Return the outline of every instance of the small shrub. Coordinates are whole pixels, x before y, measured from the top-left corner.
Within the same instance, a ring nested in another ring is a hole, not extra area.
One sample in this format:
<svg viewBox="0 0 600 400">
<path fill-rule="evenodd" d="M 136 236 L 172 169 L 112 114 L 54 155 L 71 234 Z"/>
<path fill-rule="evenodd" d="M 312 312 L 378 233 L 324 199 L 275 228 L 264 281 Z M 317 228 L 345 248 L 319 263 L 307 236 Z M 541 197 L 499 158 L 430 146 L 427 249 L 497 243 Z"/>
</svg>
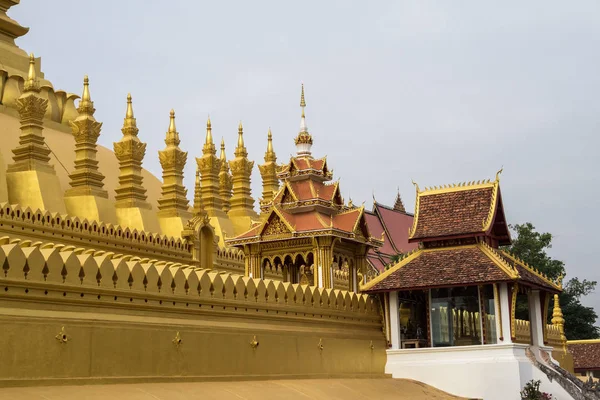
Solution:
<svg viewBox="0 0 600 400">
<path fill-rule="evenodd" d="M 539 380 L 532 380 L 528 382 L 520 393 L 521 397 L 521 400 L 552 400 L 553 396 L 549 393 L 541 392 L 539 388 L 541 381 Z"/>
</svg>

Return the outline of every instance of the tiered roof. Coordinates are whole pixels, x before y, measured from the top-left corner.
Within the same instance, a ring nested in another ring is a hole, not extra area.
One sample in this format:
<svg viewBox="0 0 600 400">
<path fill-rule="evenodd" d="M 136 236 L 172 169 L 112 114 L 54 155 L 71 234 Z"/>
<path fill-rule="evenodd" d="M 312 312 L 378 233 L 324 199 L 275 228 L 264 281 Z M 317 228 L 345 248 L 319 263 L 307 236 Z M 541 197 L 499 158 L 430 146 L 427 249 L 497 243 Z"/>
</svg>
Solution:
<svg viewBox="0 0 600 400">
<path fill-rule="evenodd" d="M 560 282 L 555 282 L 517 258 L 506 252 L 498 249 L 499 245 L 507 245 L 511 243 L 502 205 L 498 174 L 495 181 L 477 182 L 426 189 L 422 192 L 417 185 L 416 213 L 408 238 L 408 242 L 421 244 L 419 249 L 406 256 L 394 266 L 361 288 L 365 292 L 378 292 L 459 286 L 498 282 L 519 281 L 529 286 L 553 292 L 560 292 Z"/>
<path fill-rule="evenodd" d="M 314 159 L 311 154 L 312 137 L 308 132 L 304 111 L 304 90 L 302 90 L 301 101 L 302 112 L 300 130 L 296 139 L 297 155 L 290 158 L 288 163 L 278 166 L 277 177 L 284 182 L 269 203 L 264 205 L 265 217 L 248 231 L 226 242 L 231 245 L 239 245 L 264 241 L 278 240 L 299 237 L 332 236 L 380 247 L 383 241 L 372 237 L 367 225 L 364 207 L 345 206 L 341 195 L 338 182 L 330 182 L 333 175 L 327 164 L 326 158 Z"/>
<path fill-rule="evenodd" d="M 417 193 L 414 222 L 409 234 L 409 242 L 422 242 L 488 236 L 492 237 L 498 241 L 498 245 L 510 245 L 510 236 L 504 213 L 499 184 L 499 174 L 493 182 L 489 180 L 427 188 L 421 191 L 415 183 Z"/>
</svg>

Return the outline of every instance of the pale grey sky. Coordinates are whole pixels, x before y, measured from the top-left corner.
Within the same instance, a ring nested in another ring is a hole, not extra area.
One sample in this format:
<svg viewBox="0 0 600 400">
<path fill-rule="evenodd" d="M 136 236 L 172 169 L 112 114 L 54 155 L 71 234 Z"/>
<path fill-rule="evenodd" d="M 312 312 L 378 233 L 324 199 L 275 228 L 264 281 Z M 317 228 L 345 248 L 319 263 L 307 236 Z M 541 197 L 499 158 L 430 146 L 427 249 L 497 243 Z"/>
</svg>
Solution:
<svg viewBox="0 0 600 400">
<path fill-rule="evenodd" d="M 32 31 L 17 44 L 43 58 L 42 68 L 55 87 L 79 94 L 84 73 L 89 75 L 97 120 L 104 122 L 100 143 L 110 148 L 120 138 L 127 91 L 132 93 L 141 139 L 148 143 L 144 167 L 161 177 L 157 151 L 163 148 L 170 108 L 175 108 L 183 149 L 189 152 L 185 180 L 191 196 L 195 164 L 193 157 L 201 154 L 206 118 L 210 112 L 215 138 L 225 137 L 228 157 L 232 156 L 239 119 L 244 123 L 246 144 L 252 160 L 263 162 L 268 127 L 272 128 L 278 160 L 285 161 L 294 150 L 293 139 L 298 130 L 300 81 L 306 85 L 307 123 L 314 138 L 313 155 L 327 155 L 345 197 L 370 205 L 372 191 L 380 202 L 392 204 L 398 186 L 410 211 L 415 205 L 411 178 L 423 186 L 491 178 L 504 165 L 501 188 L 509 223 L 532 222 L 538 229 L 556 235 L 551 255 L 566 262 L 568 275 L 600 281 L 596 237 L 600 220 L 596 211 L 600 194 L 598 150 L 600 143 L 600 4 L 597 0 L 559 1 L 542 0 L 489 2 L 475 1 L 240 1 L 128 0 L 98 1 L 64 0 L 24 0 L 8 14 Z M 253 176 L 253 196 L 260 196 L 260 175 L 256 167 Z M 600 309 L 600 289 L 584 302 Z"/>
</svg>

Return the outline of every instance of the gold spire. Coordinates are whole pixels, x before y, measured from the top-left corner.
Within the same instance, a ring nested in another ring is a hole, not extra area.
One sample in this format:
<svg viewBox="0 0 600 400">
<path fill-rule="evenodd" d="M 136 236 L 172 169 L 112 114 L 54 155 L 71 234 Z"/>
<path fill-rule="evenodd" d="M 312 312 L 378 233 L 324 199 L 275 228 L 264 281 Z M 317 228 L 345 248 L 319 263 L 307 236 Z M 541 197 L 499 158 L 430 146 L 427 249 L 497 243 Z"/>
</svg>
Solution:
<svg viewBox="0 0 600 400">
<path fill-rule="evenodd" d="M 265 164 L 258 166 L 263 182 L 263 186 L 262 199 L 260 203 L 262 212 L 267 212 L 269 209 L 268 204 L 272 202 L 274 193 L 279 189 L 279 181 L 277 178 L 277 174 L 276 155 L 273 148 L 272 139 L 272 133 L 269 127 L 268 134 L 268 139 L 267 150 L 264 158 Z"/>
<path fill-rule="evenodd" d="M 208 117 L 206 129 L 206 138 L 205 143 L 208 144 L 213 144 L 212 130 L 211 125 L 210 117 Z"/>
<path fill-rule="evenodd" d="M 276 155 L 273 148 L 272 137 L 272 133 L 270 128 L 269 127 L 268 134 L 268 140 L 266 153 L 264 158 L 265 162 L 275 162 L 276 160 Z"/>
<path fill-rule="evenodd" d="M 39 92 L 40 90 L 39 84 L 37 78 L 35 68 L 35 58 L 32 52 L 29 57 L 29 64 L 28 75 L 27 79 L 24 84 L 24 92 L 31 92 L 29 91 Z"/>
<path fill-rule="evenodd" d="M 179 135 L 176 129 L 175 118 L 175 111 L 171 108 L 170 115 L 170 121 L 168 130 L 166 136 L 165 143 L 169 146 L 177 146 L 180 144 Z"/>
<path fill-rule="evenodd" d="M 120 174 L 119 175 L 119 185 L 115 190 L 116 207 L 121 208 L 138 207 L 146 209 L 151 209 L 151 205 L 146 202 L 146 190 L 143 185 L 143 179 L 141 171 L 142 162 L 145 155 L 146 144 L 141 142 L 137 136 L 139 131 L 136 125 L 132 104 L 132 97 L 130 93 L 127 96 L 127 102 L 126 113 L 121 131 L 123 135 L 120 141 L 113 144 L 114 151 L 119 163 Z M 138 229 L 144 228 L 143 224 L 135 227 Z"/>
<path fill-rule="evenodd" d="M 302 113 L 304 116 L 304 107 L 306 107 L 304 92 L 304 86 L 302 82 L 301 87 L 301 98 L 300 105 L 302 108 Z"/>
<path fill-rule="evenodd" d="M 269 126 L 268 134 L 268 138 L 267 153 L 273 153 L 272 136 L 271 128 Z"/>
<path fill-rule="evenodd" d="M 244 142 L 243 135 L 243 128 L 241 120 L 238 126 L 238 137 L 237 146 L 234 153 L 236 157 L 247 157 L 247 153 Z"/>
<path fill-rule="evenodd" d="M 304 91 L 304 86 L 302 83 L 301 92 L 301 98 L 300 105 L 302 109 L 300 128 L 300 131 L 295 139 L 295 143 L 297 148 L 297 154 L 300 156 L 311 156 L 311 147 L 313 143 L 312 136 L 308 133 L 308 129 L 306 124 L 305 113 L 305 109 L 306 105 Z"/>
<path fill-rule="evenodd" d="M 240 120 L 238 127 L 238 139 L 237 146 L 241 148 L 242 147 L 244 147 L 243 132 L 243 128 L 242 123 Z"/>
<path fill-rule="evenodd" d="M 133 119 L 134 117 L 134 115 L 132 105 L 132 97 L 130 93 L 128 93 L 127 98 L 127 104 L 126 119 Z"/>
<path fill-rule="evenodd" d="M 226 159 L 225 145 L 224 138 L 222 138 L 220 149 L 220 161 L 221 163 L 219 175 L 219 194 L 221 198 L 222 202 L 222 208 L 224 212 L 228 212 L 231 206 L 230 202 L 232 195 L 232 178 L 230 174 L 229 166 Z"/>
<path fill-rule="evenodd" d="M 84 87 L 82 96 L 79 104 L 78 111 L 80 115 L 86 116 L 93 117 L 95 110 L 93 106 L 91 99 L 89 88 L 89 79 L 86 74 L 84 77 Z"/>
<path fill-rule="evenodd" d="M 161 198 L 158 201 L 159 217 L 176 217 L 189 218 L 188 208 L 187 191 L 183 185 L 183 172 L 187 158 L 187 152 L 182 151 L 179 147 L 180 142 L 175 123 L 175 113 L 173 109 L 170 112 L 170 121 L 165 141 L 167 145 L 165 149 L 159 152 L 159 158 L 163 171 L 163 181 Z"/>
</svg>

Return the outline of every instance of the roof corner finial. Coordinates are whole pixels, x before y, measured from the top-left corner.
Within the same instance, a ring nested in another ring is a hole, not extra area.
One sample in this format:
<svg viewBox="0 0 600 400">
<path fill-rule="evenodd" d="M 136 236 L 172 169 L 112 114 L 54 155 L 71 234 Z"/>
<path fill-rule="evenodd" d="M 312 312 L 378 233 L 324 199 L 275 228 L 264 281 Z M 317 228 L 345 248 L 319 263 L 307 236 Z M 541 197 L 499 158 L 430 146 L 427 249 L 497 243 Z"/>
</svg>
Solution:
<svg viewBox="0 0 600 400">
<path fill-rule="evenodd" d="M 496 179 L 495 177 L 496 182 L 499 182 L 500 178 L 501 173 L 502 175 L 503 169 L 503 165 L 500 170 L 496 173 Z"/>
<path fill-rule="evenodd" d="M 420 193 L 420 189 L 418 185 L 415 181 L 411 179 L 412 184 L 415 186 L 417 193 Z"/>
</svg>

